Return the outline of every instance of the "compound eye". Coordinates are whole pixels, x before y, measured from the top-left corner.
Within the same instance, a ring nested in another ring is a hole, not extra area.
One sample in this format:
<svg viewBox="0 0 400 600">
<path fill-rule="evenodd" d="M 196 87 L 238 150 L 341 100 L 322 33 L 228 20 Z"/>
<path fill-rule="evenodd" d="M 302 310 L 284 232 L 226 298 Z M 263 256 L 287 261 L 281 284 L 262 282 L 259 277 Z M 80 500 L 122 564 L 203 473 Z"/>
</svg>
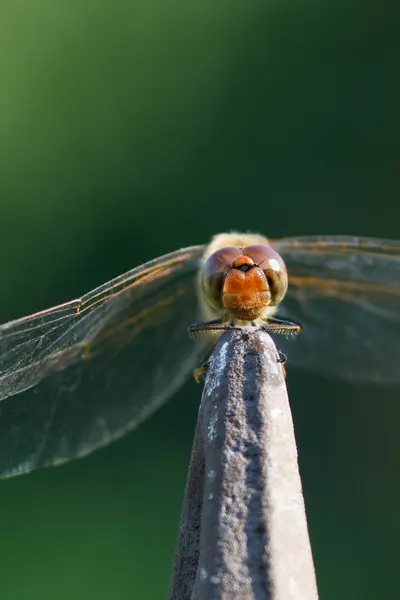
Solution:
<svg viewBox="0 0 400 600">
<path fill-rule="evenodd" d="M 201 279 L 202 283 L 202 287 L 207 301 L 212 307 L 219 309 L 223 309 L 222 295 L 222 291 L 226 274 L 232 267 L 233 262 L 240 256 L 242 256 L 242 250 L 233 246 L 231 247 L 225 247 L 218 250 L 209 256 L 203 266 Z"/>
<path fill-rule="evenodd" d="M 288 285 L 288 279 L 286 267 L 282 258 L 272 247 L 264 245 L 249 246 L 243 249 L 243 253 L 254 261 L 254 263 L 262 269 L 268 282 L 271 299 L 270 306 L 276 306 L 281 302 L 286 293 Z"/>
</svg>

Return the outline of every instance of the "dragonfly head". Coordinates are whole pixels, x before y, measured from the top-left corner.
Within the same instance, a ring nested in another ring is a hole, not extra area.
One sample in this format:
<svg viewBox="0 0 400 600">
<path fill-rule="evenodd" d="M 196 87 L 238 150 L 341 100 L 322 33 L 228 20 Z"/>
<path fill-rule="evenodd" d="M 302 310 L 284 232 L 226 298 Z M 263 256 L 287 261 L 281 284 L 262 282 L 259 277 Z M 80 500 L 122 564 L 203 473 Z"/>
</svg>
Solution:
<svg viewBox="0 0 400 600">
<path fill-rule="evenodd" d="M 212 253 L 204 263 L 201 277 L 202 288 L 206 301 L 215 312 L 230 314 L 233 318 L 246 321 L 252 321 L 262 316 L 266 308 L 276 306 L 280 303 L 286 293 L 288 281 L 286 268 L 283 260 L 278 253 L 269 246 L 258 244 L 244 247 L 228 246 L 219 249 Z"/>
</svg>

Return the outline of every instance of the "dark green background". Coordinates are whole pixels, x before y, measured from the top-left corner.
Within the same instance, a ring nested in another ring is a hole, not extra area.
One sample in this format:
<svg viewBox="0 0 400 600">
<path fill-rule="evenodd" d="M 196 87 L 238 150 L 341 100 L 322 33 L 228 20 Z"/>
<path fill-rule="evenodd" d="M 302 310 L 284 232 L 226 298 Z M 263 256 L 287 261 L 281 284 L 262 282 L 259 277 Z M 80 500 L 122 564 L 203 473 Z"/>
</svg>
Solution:
<svg viewBox="0 0 400 600">
<path fill-rule="evenodd" d="M 232 228 L 258 231 L 274 236 L 325 232 L 399 238 L 400 135 L 400 9 L 387 3 L 351 5 L 346 2 L 284 2 L 124 0 L 2 1 L 0 9 L 0 200 L 1 204 L 0 317 L 1 322 L 75 297 L 146 260 L 182 246 L 205 242 L 213 233 Z M 200 389 L 191 381 L 160 413 L 122 441 L 84 460 L 0 483 L 0 597 L 5 600 L 161 599 L 166 597 Z M 289 370 L 288 383 L 294 415 L 304 489 L 321 599 L 367 600 L 398 597 L 398 558 L 400 535 L 400 459 L 398 391 L 350 385 Z"/>
</svg>

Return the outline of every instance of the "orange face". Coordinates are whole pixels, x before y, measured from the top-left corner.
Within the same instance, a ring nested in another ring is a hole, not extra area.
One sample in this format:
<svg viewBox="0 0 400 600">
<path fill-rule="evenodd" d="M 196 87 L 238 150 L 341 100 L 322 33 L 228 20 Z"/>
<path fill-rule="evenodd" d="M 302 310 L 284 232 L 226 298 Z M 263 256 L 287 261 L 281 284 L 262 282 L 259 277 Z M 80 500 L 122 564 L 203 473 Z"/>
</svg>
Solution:
<svg viewBox="0 0 400 600">
<path fill-rule="evenodd" d="M 221 248 L 209 256 L 204 265 L 202 273 L 202 285 L 206 300 L 213 310 L 230 314 L 234 318 L 245 321 L 252 321 L 262 316 L 266 308 L 278 305 L 285 295 L 287 288 L 287 273 L 285 265 L 279 254 L 269 246 L 260 244 L 248 246 L 243 248 L 232 246 Z"/>
</svg>

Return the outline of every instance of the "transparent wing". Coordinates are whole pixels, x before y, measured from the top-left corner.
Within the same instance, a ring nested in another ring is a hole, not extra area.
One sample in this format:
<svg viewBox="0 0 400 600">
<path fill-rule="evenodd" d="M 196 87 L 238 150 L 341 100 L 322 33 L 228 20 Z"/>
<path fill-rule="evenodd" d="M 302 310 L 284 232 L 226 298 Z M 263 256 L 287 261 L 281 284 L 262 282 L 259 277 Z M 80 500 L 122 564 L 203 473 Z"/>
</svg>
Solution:
<svg viewBox="0 0 400 600">
<path fill-rule="evenodd" d="M 298 339 L 288 340 L 276 339 L 277 346 L 288 353 L 288 368 L 292 365 L 353 381 L 386 384 L 400 384 L 400 243 L 395 241 L 364 238 L 338 237 L 303 237 L 305 238 L 275 240 L 271 243 L 284 259 L 289 272 L 289 289 L 279 314 L 299 322 L 303 327 Z"/>
<path fill-rule="evenodd" d="M 117 278 L 79 299 L 4 325 L 0 329 L 0 478 L 29 471 L 42 466 L 57 464 L 88 453 L 131 430 L 160 406 L 183 382 L 194 365 L 198 366 L 203 351 L 188 338 L 187 326 L 199 319 L 195 279 L 202 247 L 196 246 L 177 251 L 145 264 Z"/>
</svg>

